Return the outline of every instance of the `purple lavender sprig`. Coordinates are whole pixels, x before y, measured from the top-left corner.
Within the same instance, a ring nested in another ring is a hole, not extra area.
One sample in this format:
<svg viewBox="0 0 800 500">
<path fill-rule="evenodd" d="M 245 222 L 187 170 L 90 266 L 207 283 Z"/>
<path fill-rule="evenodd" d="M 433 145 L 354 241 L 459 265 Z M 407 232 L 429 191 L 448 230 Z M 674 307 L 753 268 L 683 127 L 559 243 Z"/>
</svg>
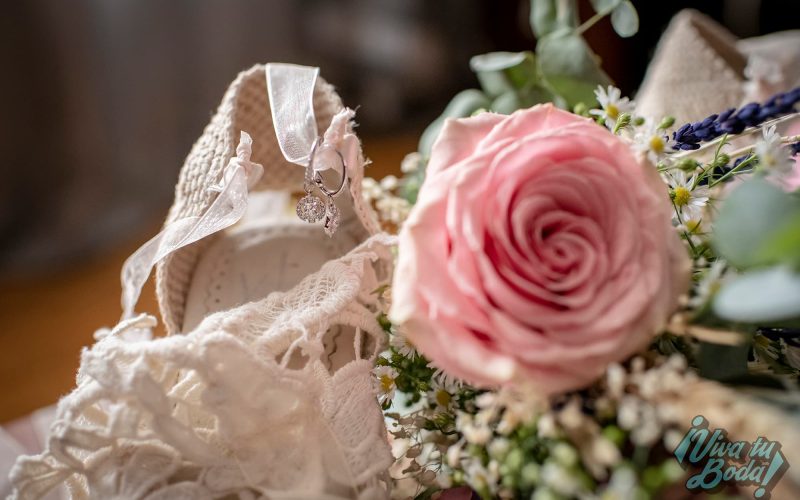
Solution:
<svg viewBox="0 0 800 500">
<path fill-rule="evenodd" d="M 673 148 L 677 150 L 694 150 L 699 149 L 701 143 L 709 141 L 726 134 L 739 134 L 749 127 L 760 125 L 766 121 L 772 119 L 795 112 L 794 105 L 800 101 L 800 87 L 787 92 L 776 94 L 762 104 L 753 102 L 745 105 L 738 109 L 731 108 L 719 114 L 714 114 L 700 121 L 683 125 L 673 133 Z"/>
</svg>

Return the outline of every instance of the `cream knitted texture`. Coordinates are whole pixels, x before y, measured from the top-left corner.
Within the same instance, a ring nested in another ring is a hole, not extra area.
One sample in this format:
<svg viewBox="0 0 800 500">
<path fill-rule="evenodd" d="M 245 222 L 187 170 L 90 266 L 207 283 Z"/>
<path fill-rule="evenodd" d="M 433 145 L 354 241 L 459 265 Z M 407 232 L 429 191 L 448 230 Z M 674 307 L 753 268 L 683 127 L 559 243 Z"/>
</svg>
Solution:
<svg viewBox="0 0 800 500">
<path fill-rule="evenodd" d="M 254 189 L 301 191 L 303 183 L 303 169 L 285 160 L 278 146 L 270 110 L 266 85 L 265 65 L 259 64 L 241 73 L 229 87 L 215 115 L 191 150 L 180 173 L 173 204 L 164 225 L 179 219 L 204 213 L 217 195 L 208 189 L 219 181 L 223 169 L 234 154 L 240 131 L 247 131 L 253 139 L 252 161 L 264 165 L 264 173 Z M 158 264 L 156 272 L 156 287 L 159 305 L 168 333 L 180 332 L 182 326 L 187 293 L 199 253 L 212 239 L 206 239 L 177 251 Z M 361 153 L 359 159 L 360 165 L 351 166 L 348 172 L 350 202 L 365 229 L 365 236 L 378 233 L 379 229 L 372 208 L 362 203 L 361 182 L 365 161 Z M 314 107 L 318 130 L 324 132 L 337 112 L 343 109 L 342 103 L 332 86 L 319 77 L 314 92 Z"/>
<path fill-rule="evenodd" d="M 380 479 L 392 462 L 371 371 L 386 336 L 376 319 L 378 279 L 373 262 L 389 258 L 393 237 L 377 234 L 343 257 L 328 263 L 286 293 L 274 292 L 263 300 L 207 316 L 193 332 L 136 343 L 120 338 L 126 329 L 151 327 L 156 320 L 146 314 L 124 322 L 83 353 L 77 388 L 59 402 L 47 449 L 41 455 L 21 458 L 12 472 L 16 498 L 37 498 L 59 483 L 68 482 L 73 498 L 138 499 L 295 498 L 385 498 L 386 490 Z M 355 344 L 336 348 L 353 350 L 354 359 L 330 374 L 323 339 L 338 327 L 355 328 Z"/>
<path fill-rule="evenodd" d="M 673 18 L 659 43 L 644 80 L 636 96 L 636 114 L 658 120 L 666 116 L 674 116 L 679 124 L 700 120 L 712 114 L 740 104 L 744 97 L 744 71 L 747 58 L 737 50 L 735 37 L 716 22 L 696 10 L 683 10 Z"/>
</svg>

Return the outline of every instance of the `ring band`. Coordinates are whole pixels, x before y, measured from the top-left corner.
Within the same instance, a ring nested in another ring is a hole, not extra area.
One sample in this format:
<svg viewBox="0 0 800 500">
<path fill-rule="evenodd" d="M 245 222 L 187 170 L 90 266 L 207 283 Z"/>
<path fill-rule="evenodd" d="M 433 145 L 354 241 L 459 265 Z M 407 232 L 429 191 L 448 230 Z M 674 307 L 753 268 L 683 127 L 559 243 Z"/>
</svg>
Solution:
<svg viewBox="0 0 800 500">
<path fill-rule="evenodd" d="M 343 189 L 345 184 L 347 167 L 346 163 L 342 154 L 338 149 L 334 149 L 341 162 L 342 168 L 342 172 L 339 186 L 334 190 L 330 190 L 324 185 L 324 181 L 320 173 L 313 169 L 313 165 L 317 151 L 321 141 L 319 137 L 314 142 L 309 157 L 309 163 L 308 168 L 310 172 L 313 172 L 313 177 L 307 176 L 309 180 L 313 180 L 322 193 L 329 197 L 337 196 Z"/>
</svg>

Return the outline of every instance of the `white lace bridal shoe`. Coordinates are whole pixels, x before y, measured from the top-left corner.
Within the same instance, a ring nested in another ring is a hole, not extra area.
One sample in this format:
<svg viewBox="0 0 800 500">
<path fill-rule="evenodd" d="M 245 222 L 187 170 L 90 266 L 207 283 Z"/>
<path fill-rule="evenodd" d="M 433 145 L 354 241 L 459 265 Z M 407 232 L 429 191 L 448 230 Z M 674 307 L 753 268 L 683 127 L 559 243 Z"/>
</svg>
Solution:
<svg viewBox="0 0 800 500">
<path fill-rule="evenodd" d="M 373 389 L 371 370 L 385 338 L 376 318 L 378 303 L 374 291 L 388 276 L 390 237 L 380 234 L 370 208 L 362 205 L 360 189 L 364 160 L 352 128 L 352 111 L 344 108 L 334 91 L 309 68 L 281 65 L 259 65 L 239 75 L 224 97 L 221 106 L 186 160 L 164 230 L 130 258 L 123 269 L 123 320 L 113 329 L 99 332 L 97 343 L 82 353 L 77 388 L 60 401 L 44 453 L 20 458 L 12 472 L 15 498 L 38 498 L 60 483 L 66 483 L 73 498 L 134 499 L 385 498 L 384 473 L 392 461 L 382 417 Z M 340 227 L 330 239 L 319 225 L 298 220 L 288 191 L 303 189 L 304 175 L 335 192 L 337 168 L 348 177 L 337 203 L 342 215 Z M 142 285 L 153 266 L 157 266 L 157 294 L 168 337 L 151 339 L 147 333 L 157 320 L 132 312 Z M 313 167 L 331 167 L 323 183 Z M 323 133 L 315 152 L 308 149 L 318 130 Z"/>
</svg>

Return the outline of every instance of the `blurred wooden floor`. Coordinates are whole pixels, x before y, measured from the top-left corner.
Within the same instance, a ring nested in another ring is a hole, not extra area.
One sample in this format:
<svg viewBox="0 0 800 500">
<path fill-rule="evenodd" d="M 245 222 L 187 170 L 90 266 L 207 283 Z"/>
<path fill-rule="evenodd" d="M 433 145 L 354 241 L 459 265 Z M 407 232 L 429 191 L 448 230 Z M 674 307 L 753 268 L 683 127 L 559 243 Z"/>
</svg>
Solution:
<svg viewBox="0 0 800 500">
<path fill-rule="evenodd" d="M 132 235 L 132 243 L 91 260 L 48 275 L 31 278 L 17 278 L 0 282 L 0 423 L 22 416 L 38 408 L 54 403 L 74 386 L 81 348 L 92 343 L 94 330 L 104 326 L 114 326 L 121 312 L 119 272 L 123 262 L 136 248 L 158 230 L 161 221 L 154 221 L 153 234 Z M 416 148 L 416 138 L 409 136 L 364 140 L 364 151 L 374 161 L 367 171 L 368 175 L 377 178 L 398 173 L 400 162 L 406 153 Z M 151 279 L 144 291 L 138 307 L 139 311 L 157 313 L 157 308 Z"/>
</svg>

